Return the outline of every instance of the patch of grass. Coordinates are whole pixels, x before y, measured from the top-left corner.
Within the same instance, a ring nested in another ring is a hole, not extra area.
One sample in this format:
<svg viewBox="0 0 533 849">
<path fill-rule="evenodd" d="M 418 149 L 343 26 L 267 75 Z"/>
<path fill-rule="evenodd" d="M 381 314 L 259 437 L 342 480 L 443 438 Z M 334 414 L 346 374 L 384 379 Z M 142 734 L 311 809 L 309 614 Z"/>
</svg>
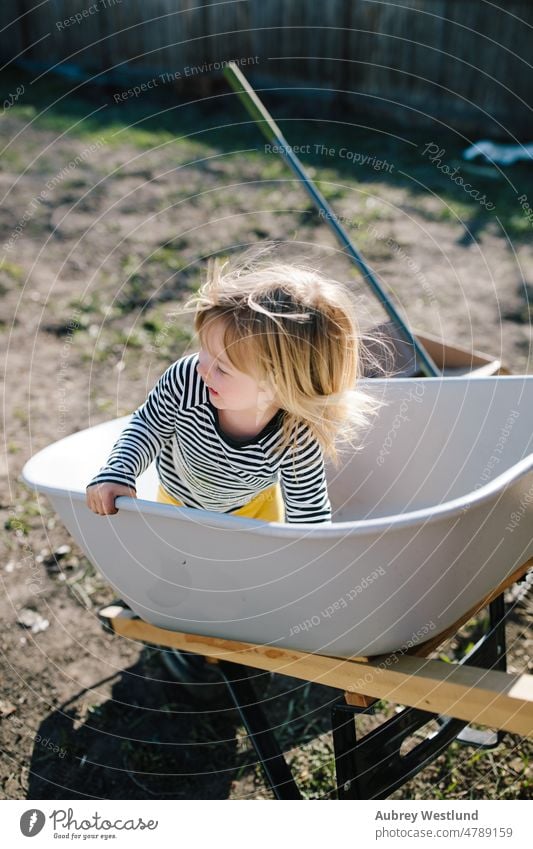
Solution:
<svg viewBox="0 0 533 849">
<path fill-rule="evenodd" d="M 0 170 L 5 171 L 21 173 L 25 170 L 27 163 L 19 151 L 11 147 L 6 150 L 3 150 L 2 155 L 0 158 Z"/>
<path fill-rule="evenodd" d="M 11 517 L 6 520 L 4 524 L 5 530 L 14 532 L 18 535 L 23 534 L 21 535 L 27 536 L 31 530 L 31 526 L 29 524 L 24 518 L 19 516 L 20 517 Z"/>
<path fill-rule="evenodd" d="M 148 258 L 148 262 L 161 263 L 167 268 L 173 270 L 180 270 L 186 262 L 180 256 L 179 252 L 172 246 L 167 245 L 159 248 Z"/>
<path fill-rule="evenodd" d="M 12 412 L 14 418 L 18 420 L 22 425 L 26 425 L 28 422 L 28 415 L 27 411 L 19 407 L 15 407 Z"/>
<path fill-rule="evenodd" d="M 161 243 L 161 249 L 169 249 L 178 252 L 180 252 L 191 246 L 190 245 L 189 237 L 182 236 L 178 236 L 171 239 Z"/>
<path fill-rule="evenodd" d="M 114 330 L 110 329 L 106 332 L 102 332 L 96 345 L 81 353 L 83 362 L 104 363 L 110 361 L 115 362 L 120 359 L 124 358 L 128 350 L 138 350 L 143 349 L 144 345 L 138 334 L 132 333 L 126 333 L 123 329 Z"/>
<path fill-rule="evenodd" d="M 97 409 L 105 412 L 110 411 L 114 409 L 114 401 L 109 398 L 97 398 L 95 402 Z"/>
<path fill-rule="evenodd" d="M 294 101 L 275 97 L 271 106 L 291 145 L 307 143 L 311 152 L 300 157 L 330 200 L 338 200 L 345 196 L 346 187 L 329 188 L 324 183 L 341 183 L 348 188 L 373 184 L 373 192 L 386 194 L 389 186 L 406 191 L 417 205 L 433 191 L 443 202 L 442 210 L 436 213 L 435 220 L 457 222 L 457 214 L 468 225 L 476 219 L 476 233 L 498 226 L 497 216 L 511 238 L 524 239 L 530 235 L 530 226 L 517 201 L 517 193 L 533 197 L 533 177 L 527 164 L 521 163 L 500 172 L 491 165 L 467 163 L 461 158 L 466 143 L 453 132 L 440 133 L 438 142 L 444 151 L 442 161 L 452 169 L 456 168 L 467 183 L 496 206 L 494 211 L 486 210 L 423 154 L 428 143 L 435 142 L 429 129 L 395 127 L 385 120 L 372 119 L 372 129 L 352 123 L 339 126 L 336 122 L 305 120 L 284 122 L 284 118 L 294 118 Z M 93 87 L 105 107 L 87 119 L 87 105 L 95 106 L 85 95 L 91 84 L 81 85 L 73 95 L 68 91 L 71 83 L 50 74 L 30 87 L 30 75 L 16 68 L 3 74 L 6 90 L 14 89 L 21 81 L 28 82 L 23 99 L 13 105 L 8 114 L 26 121 L 35 121 L 32 126 L 57 132 L 67 130 L 70 137 L 89 140 L 103 139 L 110 148 L 130 145 L 143 150 L 174 143 L 177 163 L 188 162 L 213 152 L 255 149 L 223 158 L 231 172 L 231 162 L 256 166 L 258 175 L 265 180 L 289 179 L 292 174 L 280 155 L 264 152 L 265 141 L 256 125 L 243 123 L 246 113 L 234 97 L 214 99 L 207 109 L 200 104 L 189 104 L 179 98 L 174 90 L 163 86 L 150 95 L 115 104 L 109 90 Z M 375 170 L 369 165 L 359 165 L 340 155 L 341 147 L 394 165 L 391 172 Z M 19 167 L 23 164 L 17 151 L 9 148 L 3 162 Z M 112 85 L 117 92 L 134 84 L 126 81 Z M 325 156 L 320 153 L 322 146 L 335 152 Z M 58 104 L 46 111 L 56 99 Z"/>
<path fill-rule="evenodd" d="M 252 153 L 247 155 L 251 161 L 258 160 L 261 162 L 260 169 L 260 178 L 265 181 L 272 180 L 287 179 L 287 167 L 278 155 L 270 154 L 261 157 L 260 153 Z"/>
<path fill-rule="evenodd" d="M 429 215 L 427 211 L 423 211 L 424 217 L 440 222 L 448 222 L 452 223 L 463 222 L 468 222 L 471 216 L 471 208 L 465 203 L 457 201 L 443 201 L 438 212 Z"/>
<path fill-rule="evenodd" d="M 102 327 L 97 343 L 85 347 L 80 353 L 80 358 L 83 363 L 114 364 L 123 361 L 125 367 L 129 367 L 144 357 L 155 356 L 159 359 L 169 361 L 176 359 L 187 349 L 193 337 L 193 331 L 187 325 L 185 320 L 178 318 L 167 308 L 166 312 L 161 304 L 148 312 L 145 318 L 136 324 L 134 328 L 114 327 L 107 323 Z"/>
<path fill-rule="evenodd" d="M 77 298 L 70 301 L 69 305 L 74 312 L 80 312 L 85 314 L 100 313 L 102 312 L 101 296 L 99 292 L 93 292 L 81 298 Z"/>
<path fill-rule="evenodd" d="M 318 799 L 330 796 L 335 787 L 335 762 L 332 743 L 330 734 L 327 734 L 301 746 L 289 755 L 288 760 L 294 775 L 298 777 L 298 785 L 304 799 Z"/>
<path fill-rule="evenodd" d="M 73 337 L 74 335 L 88 330 L 90 325 L 86 317 L 81 316 L 78 318 L 70 318 L 66 321 L 50 322 L 41 326 L 41 329 L 60 338 L 67 337 Z"/>
<path fill-rule="evenodd" d="M 88 559 L 83 556 L 80 551 L 78 559 L 78 567 L 73 575 L 65 579 L 63 575 L 63 582 L 67 585 L 77 602 L 86 609 L 92 609 L 111 600 L 115 596 L 114 592 L 107 582 Z"/>
<path fill-rule="evenodd" d="M 19 265 L 15 263 L 8 261 L 4 259 L 0 267 L 0 274 L 5 274 L 9 278 L 17 282 L 21 282 L 24 278 L 25 273 L 23 268 Z"/>
<path fill-rule="evenodd" d="M 27 81 L 24 97 L 10 108 L 9 114 L 28 124 L 32 122 L 32 128 L 60 134 L 66 133 L 68 137 L 82 139 L 88 142 L 102 141 L 108 148 L 118 148 L 129 145 L 142 150 L 151 150 L 163 144 L 179 141 L 180 156 L 185 160 L 205 155 L 205 147 L 202 140 L 194 139 L 190 141 L 179 137 L 187 133 L 189 115 L 198 113 L 198 107 L 179 109 L 175 95 L 169 92 L 158 100 L 134 99 L 128 102 L 115 104 L 111 94 L 107 93 L 99 86 L 93 86 L 105 107 L 89 117 L 84 85 L 72 94 L 72 84 L 51 74 L 30 86 L 31 75 L 21 69 L 3 74 L 3 79 L 9 88 L 9 78 Z M 8 152 L 5 161 L 13 165 L 17 154 Z M 116 92 L 123 88 L 117 84 Z"/>
<path fill-rule="evenodd" d="M 64 179 L 61 184 L 64 191 L 83 190 L 85 191 L 87 188 L 87 182 L 83 178 L 77 177 L 68 179 Z"/>
<path fill-rule="evenodd" d="M 133 254 L 129 254 L 121 259 L 121 265 L 123 273 L 125 279 L 115 300 L 114 307 L 122 314 L 127 314 L 145 305 L 149 299 L 152 286 L 147 273 L 142 270 L 143 263 L 142 259 Z"/>
<path fill-rule="evenodd" d="M 182 316 L 167 309 L 163 313 L 162 306 L 152 309 L 142 325 L 142 329 L 148 336 L 149 342 L 147 349 L 149 353 L 154 354 L 160 359 L 167 361 L 175 359 L 181 355 L 190 345 L 194 336 L 194 330 L 190 323 L 192 318 L 186 316 Z"/>
<path fill-rule="evenodd" d="M 349 190 L 345 185 L 339 185 L 332 181 L 331 182 L 324 179 L 317 180 L 317 185 L 327 201 L 331 202 L 345 198 Z"/>
</svg>

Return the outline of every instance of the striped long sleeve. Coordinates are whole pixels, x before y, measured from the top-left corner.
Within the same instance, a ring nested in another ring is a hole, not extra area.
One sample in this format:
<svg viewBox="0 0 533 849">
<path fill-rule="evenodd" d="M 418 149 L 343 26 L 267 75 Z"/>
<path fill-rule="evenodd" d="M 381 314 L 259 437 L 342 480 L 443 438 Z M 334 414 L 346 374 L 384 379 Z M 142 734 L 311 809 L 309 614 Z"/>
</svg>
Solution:
<svg viewBox="0 0 533 849">
<path fill-rule="evenodd" d="M 136 480 L 148 467 L 154 459 L 173 438 L 175 431 L 176 414 L 179 407 L 182 386 L 178 369 L 178 363 L 173 363 L 163 374 L 149 394 L 145 402 L 134 412 L 130 421 L 113 447 L 106 463 L 88 485 L 106 482 L 114 482 L 136 488 Z"/>
<path fill-rule="evenodd" d="M 314 439 L 307 447 L 299 451 L 295 456 L 292 448 L 286 454 L 280 465 L 281 483 L 286 509 L 286 520 L 291 523 L 321 523 L 331 521 L 331 505 L 328 493 L 323 456 L 319 445 Z M 298 431 L 298 438 L 303 442 L 306 426 L 302 425 Z"/>
<path fill-rule="evenodd" d="M 287 447 L 278 451 L 283 430 L 284 412 L 281 408 L 257 435 L 246 439 L 236 439 L 225 432 L 221 426 L 216 407 L 211 403 L 206 385 L 198 372 L 198 354 L 181 357 L 165 371 L 141 406 L 136 410 L 112 449 L 106 463 L 88 485 L 105 482 L 113 482 L 135 487 L 136 480 L 147 468 L 154 459 L 159 479 L 165 490 L 188 507 L 226 512 L 231 512 L 244 506 L 257 494 L 280 480 L 286 507 L 286 521 L 290 523 L 321 523 L 330 521 L 331 511 L 321 448 L 314 438 L 304 448 L 307 424 L 302 423 L 298 429 L 298 447 Z"/>
</svg>

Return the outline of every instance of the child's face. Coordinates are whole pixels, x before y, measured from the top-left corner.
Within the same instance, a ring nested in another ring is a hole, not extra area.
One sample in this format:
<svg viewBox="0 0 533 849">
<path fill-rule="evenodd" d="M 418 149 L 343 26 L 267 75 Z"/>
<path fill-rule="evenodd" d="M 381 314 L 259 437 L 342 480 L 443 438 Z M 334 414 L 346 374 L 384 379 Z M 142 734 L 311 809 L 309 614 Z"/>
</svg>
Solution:
<svg viewBox="0 0 533 849">
<path fill-rule="evenodd" d="M 236 369 L 231 363 L 225 352 L 223 342 L 223 324 L 219 321 L 215 321 L 210 324 L 208 331 L 203 334 L 197 369 L 200 376 L 208 387 L 210 400 L 217 409 L 237 411 L 256 411 L 260 413 L 272 406 L 273 398 L 273 393 L 266 391 L 266 387 L 250 375 Z"/>
</svg>

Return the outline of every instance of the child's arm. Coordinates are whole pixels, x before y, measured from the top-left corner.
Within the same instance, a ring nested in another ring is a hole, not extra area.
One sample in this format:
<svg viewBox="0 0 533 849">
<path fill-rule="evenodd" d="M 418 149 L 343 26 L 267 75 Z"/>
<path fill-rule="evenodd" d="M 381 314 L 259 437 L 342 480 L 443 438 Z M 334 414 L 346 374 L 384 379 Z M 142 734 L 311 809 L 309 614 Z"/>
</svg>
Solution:
<svg viewBox="0 0 533 849">
<path fill-rule="evenodd" d="M 331 505 L 328 493 L 323 456 L 321 448 L 316 440 L 312 439 L 310 443 L 303 449 L 295 452 L 291 447 L 280 464 L 281 482 L 285 504 L 286 519 L 287 523 L 322 523 L 331 521 Z M 302 425 L 298 432 L 298 438 L 304 441 L 306 425 Z"/>
<path fill-rule="evenodd" d="M 131 488 L 135 490 L 136 478 L 142 474 L 167 442 L 171 439 L 175 431 L 175 420 L 182 393 L 182 386 L 179 366 L 181 361 L 176 361 L 165 371 L 149 394 L 146 400 L 133 414 L 132 418 L 113 447 L 106 463 L 89 483 L 86 488 L 106 482 L 110 482 Z"/>
</svg>

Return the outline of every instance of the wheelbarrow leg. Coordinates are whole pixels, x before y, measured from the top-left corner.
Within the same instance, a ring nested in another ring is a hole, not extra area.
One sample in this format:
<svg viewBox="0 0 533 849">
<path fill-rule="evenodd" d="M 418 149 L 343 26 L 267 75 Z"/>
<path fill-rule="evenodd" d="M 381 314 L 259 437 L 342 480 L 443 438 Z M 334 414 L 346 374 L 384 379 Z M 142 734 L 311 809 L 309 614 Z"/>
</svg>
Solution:
<svg viewBox="0 0 533 849">
<path fill-rule="evenodd" d="M 363 708 L 347 704 L 342 700 L 332 706 L 331 714 L 337 782 L 337 798 L 342 799 L 384 799 L 414 776 L 440 754 L 455 740 L 463 744 L 488 749 L 496 747 L 501 741 L 504 733 L 488 729 L 474 729 L 462 720 L 423 711 L 416 708 L 405 708 L 357 741 L 355 719 L 358 714 L 373 712 L 376 707 Z M 468 654 L 459 663 L 506 671 L 505 610 L 503 593 L 490 602 L 490 625 L 488 630 Z M 440 727 L 405 754 L 401 753 L 403 743 L 431 720 L 435 720 Z"/>
<path fill-rule="evenodd" d="M 303 799 L 289 767 L 270 727 L 249 679 L 256 671 L 248 667 L 223 660 L 216 664 L 216 669 L 224 679 L 260 762 L 267 780 L 276 798 L 282 800 Z"/>
<path fill-rule="evenodd" d="M 335 758 L 336 790 L 338 799 L 354 799 L 361 798 L 358 794 L 356 786 L 356 766 L 354 757 L 357 745 L 355 722 L 355 716 L 360 713 L 371 712 L 372 708 L 368 710 L 347 705 L 342 701 L 334 704 L 331 709 L 331 721 Z"/>
<path fill-rule="evenodd" d="M 358 740 L 356 739 L 355 714 L 366 712 L 359 708 L 339 702 L 332 707 L 332 721 L 337 777 L 337 799 L 385 799 L 419 772 L 445 750 L 465 726 L 465 721 L 445 717 L 439 731 L 430 734 L 406 754 L 401 754 L 402 744 L 431 720 L 437 720 L 437 715 L 413 708 L 406 708 Z"/>
<path fill-rule="evenodd" d="M 462 661 L 468 665 L 469 660 L 477 665 L 505 672 L 507 670 L 506 655 L 505 610 L 504 595 L 502 594 L 492 601 L 489 606 L 490 622 L 488 632 Z M 475 729 L 467 725 L 457 737 L 459 743 L 467 745 L 476 745 L 481 748 L 491 749 L 499 744 L 503 736 L 502 732 L 488 729 Z"/>
</svg>

